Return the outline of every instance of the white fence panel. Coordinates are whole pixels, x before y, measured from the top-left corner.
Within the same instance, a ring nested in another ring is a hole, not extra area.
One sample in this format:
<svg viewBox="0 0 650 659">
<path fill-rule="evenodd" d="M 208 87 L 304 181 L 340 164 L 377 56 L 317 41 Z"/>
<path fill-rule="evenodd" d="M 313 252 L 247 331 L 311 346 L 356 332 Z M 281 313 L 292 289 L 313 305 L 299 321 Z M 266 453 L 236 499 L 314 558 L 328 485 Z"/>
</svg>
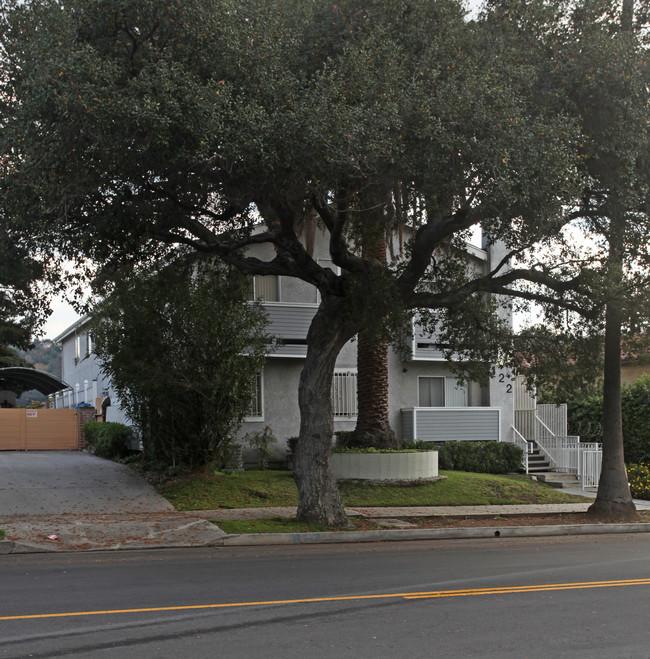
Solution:
<svg viewBox="0 0 650 659">
<path fill-rule="evenodd" d="M 585 488 L 598 486 L 600 474 L 602 466 L 602 450 L 586 450 L 582 452 L 582 487 Z"/>
</svg>

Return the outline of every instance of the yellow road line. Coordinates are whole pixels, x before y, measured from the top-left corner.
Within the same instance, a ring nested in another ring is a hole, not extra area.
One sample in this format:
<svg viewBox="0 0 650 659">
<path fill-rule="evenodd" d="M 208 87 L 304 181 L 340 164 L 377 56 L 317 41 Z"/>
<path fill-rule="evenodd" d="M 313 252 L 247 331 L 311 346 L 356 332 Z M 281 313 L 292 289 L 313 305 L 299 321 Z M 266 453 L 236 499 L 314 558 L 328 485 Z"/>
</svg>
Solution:
<svg viewBox="0 0 650 659">
<path fill-rule="evenodd" d="M 371 595 L 343 596 L 243 602 L 157 607 L 68 612 L 6 616 L 0 617 L 0 621 L 38 619 L 139 613 L 202 610 L 285 604 L 319 603 L 343 601 L 356 601 L 386 599 L 423 599 L 442 598 L 535 592 L 646 585 L 650 585 L 650 578 L 625 580 L 518 586 L 442 591 L 433 591 L 402 593 L 391 593 Z"/>
</svg>

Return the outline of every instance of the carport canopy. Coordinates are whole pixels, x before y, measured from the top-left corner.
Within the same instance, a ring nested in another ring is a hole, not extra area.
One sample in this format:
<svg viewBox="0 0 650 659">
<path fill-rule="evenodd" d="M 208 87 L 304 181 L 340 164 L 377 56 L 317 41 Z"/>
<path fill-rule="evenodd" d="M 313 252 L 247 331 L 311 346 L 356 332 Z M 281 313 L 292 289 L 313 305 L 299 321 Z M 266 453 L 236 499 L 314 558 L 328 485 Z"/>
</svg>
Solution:
<svg viewBox="0 0 650 659">
<path fill-rule="evenodd" d="M 0 390 L 12 391 L 17 388 L 21 390 L 36 390 L 45 395 L 49 395 L 61 390 L 70 388 L 68 384 L 55 376 L 45 372 L 30 368 L 22 367 L 5 367 L 0 369 Z"/>
</svg>

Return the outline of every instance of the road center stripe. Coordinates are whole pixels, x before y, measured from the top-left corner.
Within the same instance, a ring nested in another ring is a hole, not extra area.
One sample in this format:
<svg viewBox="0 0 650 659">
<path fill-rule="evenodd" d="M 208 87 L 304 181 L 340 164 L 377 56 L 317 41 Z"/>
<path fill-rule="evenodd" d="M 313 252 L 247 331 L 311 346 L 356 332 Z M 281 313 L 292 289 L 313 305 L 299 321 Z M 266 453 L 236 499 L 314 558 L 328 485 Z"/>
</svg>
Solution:
<svg viewBox="0 0 650 659">
<path fill-rule="evenodd" d="M 272 605 L 283 605 L 345 601 L 358 601 L 384 599 L 405 599 L 409 600 L 491 595 L 500 595 L 537 592 L 650 585 L 650 578 L 608 581 L 497 587 L 490 588 L 402 593 L 387 593 L 383 594 L 310 598 L 224 603 L 121 609 L 34 614 L 7 616 L 0 616 L 1 621 L 58 618 L 86 616 L 162 612 L 174 612 Z"/>
</svg>

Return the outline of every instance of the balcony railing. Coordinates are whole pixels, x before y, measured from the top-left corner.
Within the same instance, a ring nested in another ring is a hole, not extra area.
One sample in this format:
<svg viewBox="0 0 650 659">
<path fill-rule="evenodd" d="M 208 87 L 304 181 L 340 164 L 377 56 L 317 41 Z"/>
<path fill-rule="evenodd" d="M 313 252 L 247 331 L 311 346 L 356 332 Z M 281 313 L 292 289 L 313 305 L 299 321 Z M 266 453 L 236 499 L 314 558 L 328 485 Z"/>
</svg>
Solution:
<svg viewBox="0 0 650 659">
<path fill-rule="evenodd" d="M 277 339 L 277 346 L 271 356 L 280 357 L 306 357 L 306 340 L 308 331 L 313 318 L 318 308 L 318 304 L 305 304 L 274 302 L 262 302 L 269 321 L 267 331 Z"/>
<path fill-rule="evenodd" d="M 436 442 L 451 441 L 500 441 L 500 409 L 487 407 L 419 407 L 402 409 L 402 437 Z"/>
</svg>

